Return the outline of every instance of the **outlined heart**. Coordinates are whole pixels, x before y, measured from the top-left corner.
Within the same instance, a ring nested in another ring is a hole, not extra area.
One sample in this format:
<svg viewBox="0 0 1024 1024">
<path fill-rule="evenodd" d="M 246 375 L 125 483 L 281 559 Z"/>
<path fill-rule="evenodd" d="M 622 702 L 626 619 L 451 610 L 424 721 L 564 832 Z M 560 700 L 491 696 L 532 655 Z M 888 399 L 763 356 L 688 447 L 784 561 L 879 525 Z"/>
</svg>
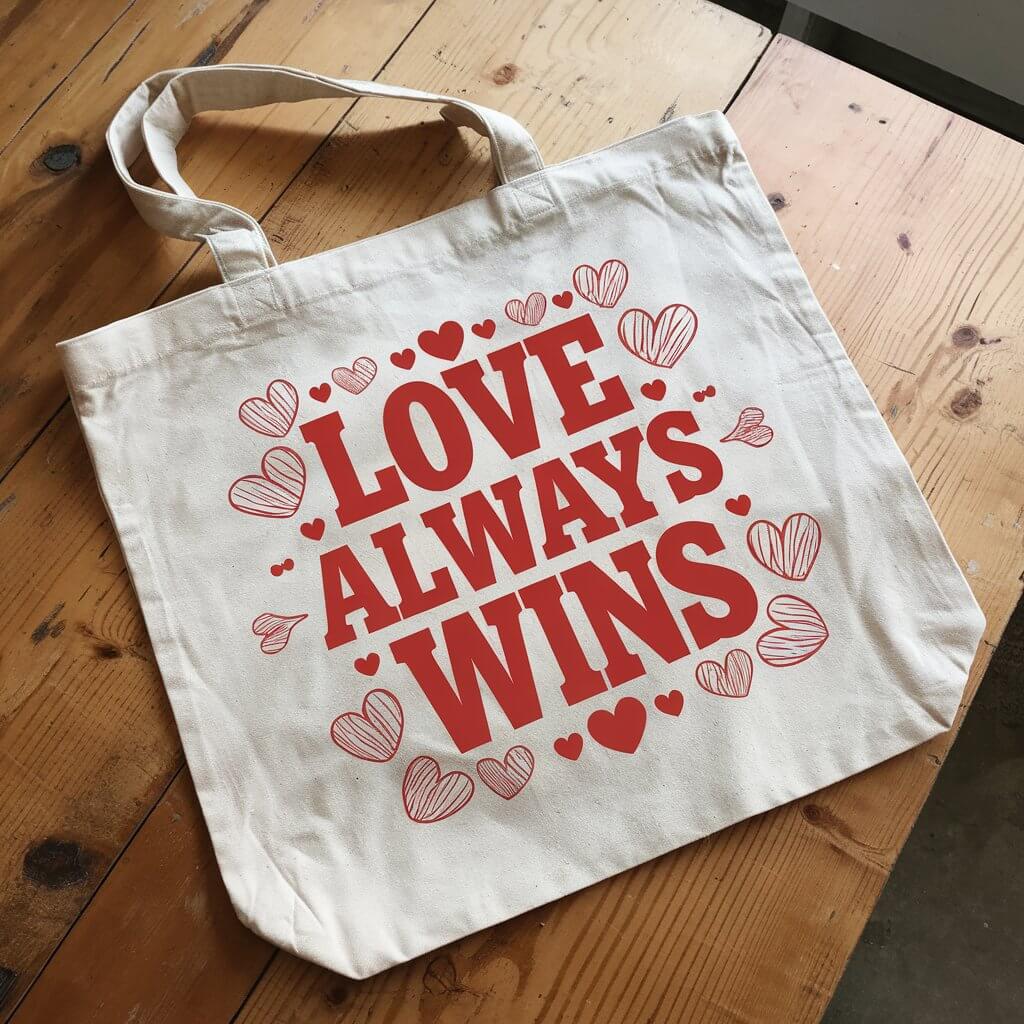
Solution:
<svg viewBox="0 0 1024 1024">
<path fill-rule="evenodd" d="M 248 428 L 263 435 L 278 438 L 286 436 L 293 425 L 296 417 L 299 401 L 297 389 L 287 380 L 279 379 L 271 382 L 266 391 L 266 397 L 251 397 L 242 402 L 238 411 L 239 420 Z"/>
<path fill-rule="evenodd" d="M 653 401 L 660 401 L 666 396 L 666 385 L 663 380 L 657 379 L 641 385 L 640 390 L 643 396 Z"/>
<path fill-rule="evenodd" d="M 370 676 L 375 675 L 379 668 L 380 664 L 380 656 L 375 651 L 363 657 L 359 657 L 354 660 L 354 668 L 363 675 Z"/>
<path fill-rule="evenodd" d="M 808 513 L 795 513 L 786 519 L 781 530 L 772 522 L 765 520 L 754 521 L 747 533 L 748 550 L 761 566 L 779 577 L 792 581 L 802 581 L 806 579 L 814 565 L 821 546 L 821 528 L 817 520 Z"/>
<path fill-rule="evenodd" d="M 276 655 L 285 649 L 295 628 L 308 617 L 306 613 L 288 616 L 266 611 L 253 620 L 251 627 L 253 634 L 260 637 L 260 651 L 267 655 Z"/>
<path fill-rule="evenodd" d="M 684 706 L 684 695 L 678 689 L 674 689 L 665 694 L 659 694 L 654 699 L 654 706 L 660 712 L 666 715 L 676 717 L 681 714 Z"/>
<path fill-rule="evenodd" d="M 305 464 L 297 453 L 286 447 L 279 446 L 270 449 L 263 457 L 261 464 L 261 473 L 242 477 L 233 482 L 228 493 L 229 504 L 237 510 L 246 514 L 267 518 L 289 518 L 297 512 L 305 490 L 306 476 Z"/>
<path fill-rule="evenodd" d="M 778 627 L 763 634 L 757 641 L 757 652 L 763 662 L 774 667 L 787 667 L 801 663 L 816 654 L 828 639 L 829 632 L 821 616 L 815 608 L 806 601 L 793 595 L 780 595 L 771 600 L 767 607 L 767 615 Z"/>
<path fill-rule="evenodd" d="M 599 271 L 587 264 L 580 265 L 575 270 L 573 276 L 573 285 L 579 295 L 586 300 L 602 308 L 612 308 L 617 304 L 628 282 L 628 270 L 624 263 L 616 259 L 611 259 L 604 262 Z"/>
<path fill-rule="evenodd" d="M 356 395 L 364 391 L 375 378 L 377 371 L 377 366 L 374 360 L 366 356 L 362 356 L 355 359 L 351 367 L 340 367 L 333 369 L 332 378 L 336 385 L 351 394 Z"/>
<path fill-rule="evenodd" d="M 535 759 L 533 753 L 526 746 L 518 745 L 510 748 L 502 761 L 492 758 L 483 758 L 477 762 L 476 770 L 481 781 L 492 791 L 505 800 L 511 800 L 521 792 L 532 776 L 535 765 Z"/>
<path fill-rule="evenodd" d="M 494 334 L 496 329 L 496 325 L 494 319 L 486 319 L 479 323 L 474 323 L 471 328 L 472 333 L 478 337 L 487 340 L 491 338 Z"/>
<path fill-rule="evenodd" d="M 505 312 L 508 319 L 525 326 L 535 326 L 540 323 L 546 313 L 546 298 L 541 292 L 532 292 L 526 300 L 516 299 L 509 300 L 505 306 Z"/>
<path fill-rule="evenodd" d="M 595 741 L 606 748 L 629 754 L 634 753 L 639 745 L 645 730 L 647 715 L 646 709 L 640 701 L 632 697 L 622 697 L 612 711 L 601 709 L 594 712 L 589 716 L 587 725 L 589 733 Z"/>
<path fill-rule="evenodd" d="M 412 348 L 407 348 L 400 351 L 392 353 L 389 358 L 392 364 L 400 369 L 406 370 L 411 369 L 415 362 L 416 354 Z"/>
<path fill-rule="evenodd" d="M 631 353 L 649 364 L 666 368 L 674 367 L 693 341 L 698 329 L 698 317 L 691 308 L 683 304 L 672 304 L 661 310 L 656 319 L 647 311 L 636 308 L 626 310 L 619 319 L 618 334 L 621 342 Z"/>
<path fill-rule="evenodd" d="M 696 681 L 703 690 L 717 696 L 733 698 L 744 698 L 749 694 L 753 672 L 753 662 L 749 654 L 742 649 L 729 651 L 726 657 L 724 666 L 712 660 L 703 661 L 696 668 Z"/>
<path fill-rule="evenodd" d="M 404 716 L 402 707 L 397 697 L 386 689 L 375 689 L 367 693 L 363 700 L 361 712 L 347 712 L 340 715 L 331 723 L 330 734 L 332 741 L 345 752 L 361 760 L 376 763 L 386 763 L 395 756 L 399 748 L 404 729 Z"/>
<path fill-rule="evenodd" d="M 581 756 L 584 741 L 582 736 L 578 733 L 574 732 L 565 737 L 558 738 L 554 741 L 553 746 L 555 753 L 564 758 L 571 761 L 576 761 Z"/>
<path fill-rule="evenodd" d="M 446 321 L 436 330 L 423 330 L 418 337 L 419 347 L 428 354 L 436 358 L 448 361 L 456 359 L 462 347 L 464 339 L 464 332 L 462 326 L 454 321 Z"/>
<path fill-rule="evenodd" d="M 758 407 L 748 407 L 743 409 L 739 415 L 736 426 L 726 436 L 720 438 L 720 442 L 738 441 L 756 448 L 764 447 L 771 442 L 774 436 L 774 431 L 770 426 L 764 425 L 764 411 Z"/>
<path fill-rule="evenodd" d="M 474 792 L 474 783 L 468 775 L 460 771 L 452 771 L 442 775 L 439 763 L 432 757 L 424 755 L 416 758 L 410 763 L 405 773 L 402 790 L 403 801 L 408 817 L 415 823 L 434 823 L 445 819 L 455 814 L 469 802 Z"/>
</svg>

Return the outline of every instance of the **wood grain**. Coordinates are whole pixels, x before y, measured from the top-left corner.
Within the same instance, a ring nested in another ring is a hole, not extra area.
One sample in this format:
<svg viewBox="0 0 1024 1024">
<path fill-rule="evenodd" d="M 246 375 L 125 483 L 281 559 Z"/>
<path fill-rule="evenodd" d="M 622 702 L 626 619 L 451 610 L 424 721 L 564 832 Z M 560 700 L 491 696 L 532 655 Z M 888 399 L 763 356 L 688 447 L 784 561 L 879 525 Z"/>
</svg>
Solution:
<svg viewBox="0 0 1024 1024">
<path fill-rule="evenodd" d="M 44 828 L 74 837 L 98 865 L 88 881 L 66 895 L 67 904 L 51 911 L 35 945 L 43 950 L 57 932 L 52 918 L 68 922 L 134 821 L 139 821 L 181 761 L 178 744 L 115 541 L 102 512 L 73 416 L 65 409 L 15 467 L 0 495 L 16 495 L 0 547 L 0 557 L 23 558 L 0 601 L 13 684 L 0 698 L 21 741 L 11 752 L 10 805 L 19 822 L 0 879 L 16 895 L 26 891 L 18 855 Z M 670 109 L 698 111 L 728 103 L 768 41 L 767 33 L 751 23 L 696 0 L 682 5 L 538 2 L 493 8 L 468 0 L 451 0 L 433 7 L 385 69 L 385 79 L 440 90 L 463 90 L 525 118 L 551 159 L 590 149 L 656 123 Z M 379 102 L 356 105 L 339 136 L 324 147 L 264 220 L 280 258 L 296 256 L 420 217 L 482 191 L 494 182 L 484 151 L 437 121 L 414 123 L 432 112 Z M 218 167 L 244 138 L 251 159 L 270 164 L 269 146 L 282 146 L 299 156 L 320 142 L 323 125 L 288 120 L 299 107 L 259 112 L 267 131 L 229 130 L 234 117 L 209 116 L 185 143 L 185 175 L 198 191 L 259 211 L 260 192 L 242 172 L 242 163 L 204 182 L 203 167 Z M 59 952 L 42 978 L 44 993 L 23 1008 L 52 1006 L 48 986 L 64 989 L 82 976 L 92 977 L 99 994 L 110 971 L 135 976 L 95 947 L 96 953 L 85 972 Z M 73 706 L 75 734 L 87 737 L 92 749 L 68 751 L 58 729 L 41 739 L 34 724 L 42 714 L 59 719 Z M 174 905 L 187 921 L 190 896 L 165 890 L 160 871 L 136 897 Z M 173 1007 L 173 995 L 148 989 L 149 970 L 139 970 L 138 1001 Z M 652 48 L 646 61 L 634 58 L 637 37 L 686 39 L 686 44 Z M 204 261 L 198 258 L 164 298 L 204 282 Z M 11 918 L 11 946 L 0 957 L 14 958 L 29 948 L 20 919 Z M 109 244 L 140 253 L 133 227 Z M 40 770 L 60 775 L 42 795 L 32 785 Z M 87 819 L 76 810 L 102 786 L 104 791 Z M 216 969 L 217 957 L 191 959 L 194 969 Z M 140 838 L 168 819 L 158 814 L 145 823 Z M 89 912 L 95 916 L 105 904 L 105 885 Z M 689 58 L 684 73 L 673 70 L 681 52 Z M 195 932 L 196 946 L 217 938 Z M 194 899 L 205 881 L 196 873 Z M 30 891 L 23 910 L 34 908 Z M 257 31 L 265 10 L 248 31 Z"/>
<path fill-rule="evenodd" d="M 0 806 L 5 836 L 0 848 L 0 1007 L 12 1007 L 182 762 L 179 743 L 119 551 L 106 519 L 73 416 L 66 405 L 0 485 L 0 558 L 7 569 L 0 579 Z M 244 6 L 213 2 L 179 24 L 182 10 L 153 1 L 133 7 L 132 16 L 152 25 L 124 55 L 120 32 L 133 30 L 129 17 L 122 19 L 32 121 L 3 160 L 4 271 L 0 283 L 9 312 L 2 329 L 11 353 L 2 372 L 17 375 L 0 418 L 30 409 L 48 417 L 52 404 L 42 393 L 58 387 L 57 359 L 51 344 L 90 317 L 98 322 L 143 308 L 167 285 L 195 249 L 183 243 L 163 243 L 141 223 L 99 151 L 106 120 L 137 82 L 160 67 L 187 64 L 194 56 L 291 61 L 338 71 L 335 42 L 344 28 L 351 74 L 373 77 L 429 3 L 401 0 L 361 16 L 359 0 L 320 5 L 301 18 L 287 1 Z M 227 146 L 188 161 L 191 176 L 214 192 L 242 192 L 257 210 L 267 207 L 315 148 L 320 138 L 295 132 L 281 154 L 264 153 L 267 141 L 247 138 L 275 111 L 271 107 L 245 116 Z M 73 134 L 92 155 L 67 182 L 34 184 L 30 156 L 59 125 Z M 294 124 L 324 130 L 325 105 L 299 107 Z M 10 434 L 0 427 L 0 439 L 37 431 L 42 424 L 20 418 Z M 16 334 L 27 322 L 36 325 L 28 336 Z M 104 83 L 111 61 L 121 59 Z"/>
</svg>

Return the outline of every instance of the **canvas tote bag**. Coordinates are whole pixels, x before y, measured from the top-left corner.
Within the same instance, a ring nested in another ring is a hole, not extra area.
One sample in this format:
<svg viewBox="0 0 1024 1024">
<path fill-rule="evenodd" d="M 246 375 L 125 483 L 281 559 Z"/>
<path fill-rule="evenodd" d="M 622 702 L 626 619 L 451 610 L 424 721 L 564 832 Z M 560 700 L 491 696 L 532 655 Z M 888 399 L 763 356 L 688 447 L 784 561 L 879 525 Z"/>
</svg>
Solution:
<svg viewBox="0 0 1024 1024">
<path fill-rule="evenodd" d="M 950 727 L 984 620 L 899 451 L 813 295 L 723 115 L 678 118 L 613 146 L 549 168 L 514 119 L 458 99 L 272 67 L 225 66 L 164 72 L 144 82 L 119 111 L 107 135 L 115 166 L 143 217 L 162 233 L 209 243 L 225 282 L 62 344 L 67 381 L 146 620 L 229 894 L 241 919 L 268 940 L 347 976 L 364 977 L 865 769 Z M 446 118 L 487 135 L 500 184 L 487 195 L 420 222 L 319 255 L 278 265 L 258 221 L 231 207 L 197 198 L 179 174 L 174 149 L 194 113 L 325 96 L 375 96 L 443 104 Z M 128 168 L 145 147 L 169 192 L 135 183 Z"/>
</svg>

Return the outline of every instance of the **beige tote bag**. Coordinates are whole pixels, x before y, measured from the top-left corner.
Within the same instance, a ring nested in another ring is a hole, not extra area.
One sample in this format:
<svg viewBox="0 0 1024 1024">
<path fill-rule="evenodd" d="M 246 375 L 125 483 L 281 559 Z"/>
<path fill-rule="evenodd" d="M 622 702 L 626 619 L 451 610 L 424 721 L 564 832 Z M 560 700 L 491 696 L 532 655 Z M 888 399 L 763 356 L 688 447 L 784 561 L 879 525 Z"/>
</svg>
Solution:
<svg viewBox="0 0 1024 1024">
<path fill-rule="evenodd" d="M 982 616 L 892 438 L 812 294 L 724 116 L 680 117 L 606 149 L 546 168 L 528 133 L 511 118 L 461 100 L 267 66 L 221 66 L 164 72 L 143 83 L 118 113 L 107 136 L 116 167 L 141 214 L 157 231 L 210 244 L 225 282 L 62 344 L 68 385 L 137 591 L 230 897 L 241 919 L 271 942 L 351 977 L 369 975 L 858 772 L 950 727 L 983 626 Z M 197 198 L 179 175 L 174 150 L 194 113 L 326 96 L 376 96 L 442 104 L 445 118 L 488 135 L 500 185 L 487 195 L 407 228 L 278 266 L 258 221 L 231 207 Z M 170 192 L 140 186 L 127 169 L 145 148 Z"/>
</svg>

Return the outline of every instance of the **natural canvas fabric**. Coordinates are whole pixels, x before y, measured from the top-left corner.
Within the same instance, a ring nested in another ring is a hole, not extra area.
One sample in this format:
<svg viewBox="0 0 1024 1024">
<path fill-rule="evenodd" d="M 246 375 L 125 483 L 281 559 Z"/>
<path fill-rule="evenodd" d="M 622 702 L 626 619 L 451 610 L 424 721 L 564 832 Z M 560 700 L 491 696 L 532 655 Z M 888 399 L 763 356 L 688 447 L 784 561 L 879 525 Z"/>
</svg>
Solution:
<svg viewBox="0 0 1024 1024">
<path fill-rule="evenodd" d="M 984 622 L 904 460 L 813 295 L 723 115 L 678 118 L 611 147 L 548 168 L 514 119 L 460 100 L 273 67 L 227 66 L 164 72 L 141 85 L 117 115 L 107 135 L 115 165 L 142 215 L 160 232 L 209 243 L 225 282 L 62 344 L 67 381 L 146 620 L 227 888 L 241 919 L 272 942 L 351 977 L 364 977 L 862 770 L 950 727 Z M 195 112 L 333 95 L 386 97 L 442 104 L 449 120 L 487 134 L 500 183 L 490 194 L 418 223 L 319 255 L 278 266 L 258 221 L 230 207 L 196 198 L 178 171 L 174 148 Z M 145 148 L 170 192 L 138 185 L 128 168 Z"/>
</svg>

